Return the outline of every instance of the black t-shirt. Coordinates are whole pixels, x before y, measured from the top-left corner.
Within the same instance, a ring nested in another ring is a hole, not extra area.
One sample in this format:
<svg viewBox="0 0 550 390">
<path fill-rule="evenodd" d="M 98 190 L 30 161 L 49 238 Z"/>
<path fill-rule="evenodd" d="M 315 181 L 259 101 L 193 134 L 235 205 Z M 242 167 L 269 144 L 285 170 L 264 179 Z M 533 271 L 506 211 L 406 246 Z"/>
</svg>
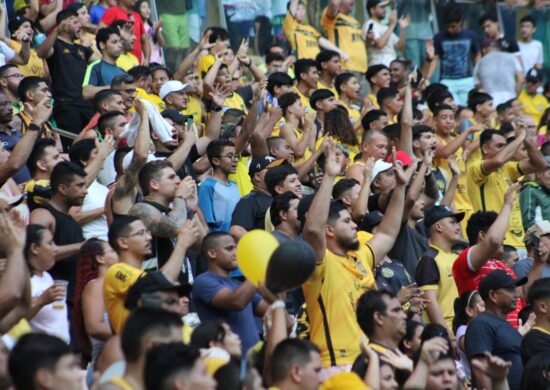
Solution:
<svg viewBox="0 0 550 390">
<path fill-rule="evenodd" d="M 550 351 L 550 333 L 541 328 L 533 327 L 523 338 L 521 344 L 521 354 L 522 360 L 524 365 L 526 365 L 530 359 L 542 352 L 549 353 Z"/>
<path fill-rule="evenodd" d="M 503 359 L 512 362 L 512 366 L 509 370 L 508 375 L 508 381 L 511 390 L 516 390 L 521 388 L 521 379 L 523 368 L 520 349 L 522 338 L 518 331 L 510 325 L 506 319 L 498 317 L 488 312 L 482 313 L 469 324 L 465 337 L 465 348 L 468 359 L 478 356 L 482 356 L 486 351 Z"/>
<path fill-rule="evenodd" d="M 242 227 L 248 231 L 254 229 L 265 229 L 265 216 L 267 211 L 271 205 L 272 201 L 272 197 L 265 193 L 253 190 L 250 194 L 239 200 L 233 212 L 232 217 L 231 225 L 237 225 Z"/>
<path fill-rule="evenodd" d="M 518 44 L 515 40 L 503 38 L 499 38 L 498 40 L 498 44 L 500 48 L 501 51 L 511 53 L 519 53 L 520 49 Z"/>
<path fill-rule="evenodd" d="M 53 53 L 47 60 L 48 66 L 50 70 L 52 83 L 52 93 L 57 102 L 87 105 L 89 104 L 82 98 L 82 86 L 88 62 L 93 53 L 91 49 L 77 44 L 69 44 L 57 38 L 53 46 Z"/>
<path fill-rule="evenodd" d="M 400 261 L 404 266 L 409 274 L 411 275 L 415 274 L 417 264 L 423 253 L 427 251 L 428 247 L 427 238 L 421 223 L 417 224 L 415 229 L 407 224 L 409 223 L 404 223 L 401 227 L 392 249 L 388 254 L 388 257 Z"/>
</svg>

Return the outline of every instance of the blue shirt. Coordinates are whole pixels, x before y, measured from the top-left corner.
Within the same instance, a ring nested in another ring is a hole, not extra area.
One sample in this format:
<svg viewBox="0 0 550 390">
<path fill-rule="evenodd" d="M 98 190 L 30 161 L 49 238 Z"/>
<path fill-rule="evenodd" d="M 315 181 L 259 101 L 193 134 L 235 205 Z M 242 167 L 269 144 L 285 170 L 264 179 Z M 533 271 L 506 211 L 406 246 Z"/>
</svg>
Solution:
<svg viewBox="0 0 550 390">
<path fill-rule="evenodd" d="M 198 192 L 198 205 L 203 213 L 211 232 L 229 232 L 232 218 L 232 214 L 236 206 L 240 199 L 240 195 L 237 184 L 231 180 L 226 184 L 212 178 L 207 178 L 200 186 Z"/>
<path fill-rule="evenodd" d="M 456 35 L 450 35 L 445 31 L 437 33 L 434 37 L 434 43 L 435 53 L 440 57 L 440 65 L 441 79 L 459 79 L 472 77 L 473 71 L 473 64 L 476 53 L 480 50 L 476 35 L 472 30 L 463 29 Z"/>
<path fill-rule="evenodd" d="M 113 79 L 117 76 L 125 73 L 124 70 L 115 65 L 106 62 L 102 60 L 98 60 L 93 62 L 87 67 L 85 76 L 83 82 L 83 86 L 89 85 L 96 86 L 103 86 L 110 85 Z"/>
<path fill-rule="evenodd" d="M 196 310 L 201 322 L 216 320 L 222 320 L 226 322 L 234 333 L 238 334 L 242 342 L 243 348 L 243 355 L 259 341 L 258 333 L 255 323 L 253 311 L 255 306 L 259 303 L 261 299 L 260 295 L 256 293 L 248 304 L 241 310 L 226 310 L 213 307 L 210 303 L 215 295 L 221 290 L 225 288 L 234 291 L 238 289 L 242 283 L 238 280 L 217 275 L 211 272 L 205 272 L 196 278 L 193 285 L 192 295 Z"/>
<path fill-rule="evenodd" d="M 91 22 L 96 25 L 98 25 L 100 21 L 107 9 L 102 6 L 98 4 L 91 6 L 89 14 Z"/>
</svg>

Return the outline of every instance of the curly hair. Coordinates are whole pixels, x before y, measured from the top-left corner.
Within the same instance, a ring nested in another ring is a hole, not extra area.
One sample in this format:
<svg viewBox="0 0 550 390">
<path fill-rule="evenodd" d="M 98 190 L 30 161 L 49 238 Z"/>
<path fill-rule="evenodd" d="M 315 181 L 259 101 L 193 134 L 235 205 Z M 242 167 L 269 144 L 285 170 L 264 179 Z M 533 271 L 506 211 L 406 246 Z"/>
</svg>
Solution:
<svg viewBox="0 0 550 390">
<path fill-rule="evenodd" d="M 75 287 L 73 321 L 74 319 L 75 331 L 77 338 L 87 353 L 91 354 L 91 344 L 85 328 L 83 308 L 82 305 L 82 293 L 87 284 L 92 280 L 97 278 L 99 274 L 99 264 L 96 260 L 96 255 L 105 255 L 104 247 L 105 241 L 95 238 L 91 238 L 82 245 L 78 255 L 77 264 L 77 271 Z"/>
</svg>

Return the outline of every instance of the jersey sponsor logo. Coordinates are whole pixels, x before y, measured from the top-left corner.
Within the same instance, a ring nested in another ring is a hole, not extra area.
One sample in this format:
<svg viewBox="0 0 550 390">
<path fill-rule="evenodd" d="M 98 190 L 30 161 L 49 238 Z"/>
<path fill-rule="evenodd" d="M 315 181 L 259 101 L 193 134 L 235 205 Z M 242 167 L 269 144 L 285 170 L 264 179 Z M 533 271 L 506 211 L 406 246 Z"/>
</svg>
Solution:
<svg viewBox="0 0 550 390">
<path fill-rule="evenodd" d="M 127 275 L 124 273 L 120 271 L 117 271 L 115 274 L 115 278 L 123 282 L 126 282 L 127 280 Z"/>
</svg>

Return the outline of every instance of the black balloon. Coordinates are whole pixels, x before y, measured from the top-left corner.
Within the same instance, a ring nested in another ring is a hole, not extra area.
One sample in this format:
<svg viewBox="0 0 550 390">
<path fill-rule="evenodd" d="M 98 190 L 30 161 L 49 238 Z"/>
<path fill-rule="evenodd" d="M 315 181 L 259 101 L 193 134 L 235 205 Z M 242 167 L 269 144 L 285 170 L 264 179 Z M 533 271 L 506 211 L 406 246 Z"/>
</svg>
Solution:
<svg viewBox="0 0 550 390">
<path fill-rule="evenodd" d="M 292 240 L 283 243 L 274 251 L 269 261 L 266 274 L 266 286 L 272 293 L 278 293 L 288 291 L 300 286 L 309 279 L 315 268 L 315 254 L 311 246 L 304 241 Z"/>
</svg>

